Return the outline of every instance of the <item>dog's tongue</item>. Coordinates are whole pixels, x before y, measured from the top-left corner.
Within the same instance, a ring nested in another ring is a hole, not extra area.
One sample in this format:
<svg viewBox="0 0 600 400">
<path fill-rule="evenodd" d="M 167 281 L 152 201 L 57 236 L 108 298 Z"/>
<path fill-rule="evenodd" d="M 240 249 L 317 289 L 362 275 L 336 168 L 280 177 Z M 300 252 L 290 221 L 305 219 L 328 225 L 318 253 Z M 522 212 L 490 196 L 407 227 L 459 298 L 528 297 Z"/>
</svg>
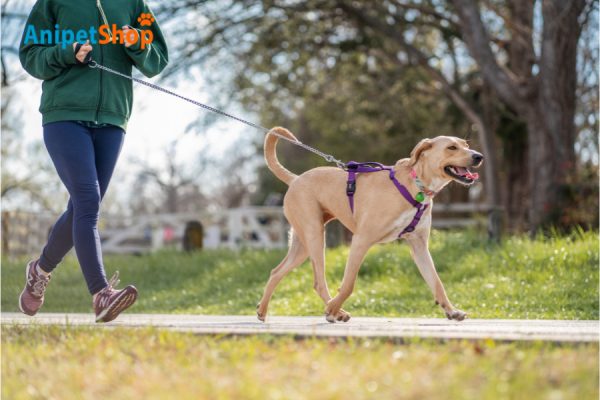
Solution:
<svg viewBox="0 0 600 400">
<path fill-rule="evenodd" d="M 455 167 L 457 171 L 460 175 L 472 180 L 476 180 L 479 178 L 479 174 L 477 173 L 473 173 L 466 168 L 462 167 Z"/>
<path fill-rule="evenodd" d="M 473 180 L 477 180 L 479 178 L 479 174 L 475 172 L 476 173 L 471 173 L 471 172 L 467 170 L 467 174 L 465 176 L 469 179 Z"/>
</svg>

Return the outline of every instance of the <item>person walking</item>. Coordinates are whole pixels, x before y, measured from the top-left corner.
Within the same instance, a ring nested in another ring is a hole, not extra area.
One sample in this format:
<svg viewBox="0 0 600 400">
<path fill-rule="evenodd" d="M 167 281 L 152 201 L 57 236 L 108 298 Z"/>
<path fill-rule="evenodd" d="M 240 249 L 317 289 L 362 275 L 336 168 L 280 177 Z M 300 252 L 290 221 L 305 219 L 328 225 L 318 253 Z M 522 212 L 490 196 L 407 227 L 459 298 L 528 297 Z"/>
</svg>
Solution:
<svg viewBox="0 0 600 400">
<path fill-rule="evenodd" d="M 149 78 L 159 74 L 168 64 L 168 52 L 166 42 L 154 16 L 144 0 L 38 0 L 29 15 L 19 50 L 19 57 L 23 67 L 30 75 L 43 81 L 40 111 L 42 115 L 43 136 L 45 145 L 56 170 L 70 197 L 66 209 L 53 226 L 39 258 L 29 262 L 26 267 L 26 283 L 19 299 L 19 306 L 22 312 L 31 316 L 35 315 L 43 305 L 45 292 L 53 271 L 70 249 L 74 248 L 90 294 L 97 322 L 110 322 L 137 300 L 138 291 L 132 284 L 118 291 L 118 271 L 111 280 L 107 281 L 102 255 L 98 226 L 100 203 L 106 192 L 123 144 L 128 120 L 132 111 L 133 90 L 131 81 L 87 66 L 89 58 L 129 76 L 134 66 Z M 52 38 L 73 37 L 81 42 L 51 43 Z M 141 39 L 144 35 L 152 38 L 151 43 L 144 43 Z"/>
</svg>

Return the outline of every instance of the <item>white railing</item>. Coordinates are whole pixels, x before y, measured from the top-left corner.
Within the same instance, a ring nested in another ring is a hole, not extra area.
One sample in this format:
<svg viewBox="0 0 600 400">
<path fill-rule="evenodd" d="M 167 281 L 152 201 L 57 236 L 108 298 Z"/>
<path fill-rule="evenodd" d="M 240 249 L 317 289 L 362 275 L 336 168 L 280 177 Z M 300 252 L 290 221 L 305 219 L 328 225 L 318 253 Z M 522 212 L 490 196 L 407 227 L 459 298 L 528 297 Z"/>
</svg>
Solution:
<svg viewBox="0 0 600 400">
<path fill-rule="evenodd" d="M 281 207 L 262 207 L 256 206 L 231 209 L 208 213 L 159 214 L 125 218 L 106 215 L 101 216 L 99 229 L 102 241 L 102 245 L 104 253 L 129 254 L 141 254 L 167 247 L 181 249 L 186 223 L 193 221 L 201 222 L 204 231 L 203 248 L 228 248 L 234 250 L 245 248 L 273 249 L 286 247 L 288 226 Z M 46 241 L 49 230 L 57 217 L 53 215 L 11 211 L 2 213 L 2 249 L 5 255 L 35 254 L 39 252 Z M 486 216 L 494 210 L 489 205 L 472 203 L 454 203 L 450 204 L 434 204 L 433 228 L 460 228 L 476 225 L 486 225 Z"/>
<path fill-rule="evenodd" d="M 103 251 L 107 253 L 141 253 L 166 247 L 182 248 L 182 244 L 186 223 L 196 220 L 202 224 L 204 232 L 203 248 L 228 248 L 232 249 L 249 248 L 261 248 L 265 249 L 284 248 L 287 244 L 287 234 L 288 226 L 280 207 L 243 207 L 211 213 L 162 214 L 150 215 L 132 218 L 127 221 L 114 221 L 109 217 L 104 219 L 104 225 L 100 229 Z"/>
</svg>

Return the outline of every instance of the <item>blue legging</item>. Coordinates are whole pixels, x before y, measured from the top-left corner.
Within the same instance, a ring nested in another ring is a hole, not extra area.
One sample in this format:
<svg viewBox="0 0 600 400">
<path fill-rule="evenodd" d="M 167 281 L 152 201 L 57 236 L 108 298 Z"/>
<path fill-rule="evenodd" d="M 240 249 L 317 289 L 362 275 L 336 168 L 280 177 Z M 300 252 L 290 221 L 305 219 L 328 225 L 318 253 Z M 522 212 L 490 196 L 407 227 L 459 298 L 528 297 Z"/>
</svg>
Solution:
<svg viewBox="0 0 600 400">
<path fill-rule="evenodd" d="M 73 245 L 90 293 L 94 294 L 108 285 L 102 259 L 100 239 L 97 226 L 101 201 L 106 191 L 117 161 L 124 139 L 125 132 L 120 128 L 112 126 L 99 128 L 89 128 L 76 122 L 64 121 L 44 124 L 44 142 L 60 178 L 66 187 L 70 196 L 67 209 L 53 226 L 40 258 L 40 266 L 44 271 L 51 272 L 61 261 Z"/>
</svg>

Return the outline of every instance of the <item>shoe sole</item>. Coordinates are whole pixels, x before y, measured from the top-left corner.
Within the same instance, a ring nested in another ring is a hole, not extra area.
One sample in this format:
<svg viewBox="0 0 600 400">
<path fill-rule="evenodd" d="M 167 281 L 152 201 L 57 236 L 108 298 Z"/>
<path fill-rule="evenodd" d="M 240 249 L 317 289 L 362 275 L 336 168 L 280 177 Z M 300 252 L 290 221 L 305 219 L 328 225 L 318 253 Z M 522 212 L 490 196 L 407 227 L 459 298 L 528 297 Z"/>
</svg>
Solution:
<svg viewBox="0 0 600 400">
<path fill-rule="evenodd" d="M 104 323 L 109 322 L 117 318 L 121 313 L 134 304 L 137 299 L 138 293 L 136 288 L 132 286 L 124 288 L 122 295 L 116 299 L 103 310 L 96 318 L 96 323 Z M 113 311 L 115 314 L 109 316 Z"/>
<path fill-rule="evenodd" d="M 25 286 L 19 297 L 19 308 L 22 313 L 29 316 L 33 316 L 36 314 L 39 309 L 32 313 L 25 311 L 22 305 L 22 299 L 24 293 L 25 293 L 27 286 L 27 282 Z M 31 267 L 31 263 L 34 261 L 30 261 L 29 263 L 28 261 L 27 267 L 25 273 L 26 283 L 29 275 L 29 271 Z"/>
</svg>

